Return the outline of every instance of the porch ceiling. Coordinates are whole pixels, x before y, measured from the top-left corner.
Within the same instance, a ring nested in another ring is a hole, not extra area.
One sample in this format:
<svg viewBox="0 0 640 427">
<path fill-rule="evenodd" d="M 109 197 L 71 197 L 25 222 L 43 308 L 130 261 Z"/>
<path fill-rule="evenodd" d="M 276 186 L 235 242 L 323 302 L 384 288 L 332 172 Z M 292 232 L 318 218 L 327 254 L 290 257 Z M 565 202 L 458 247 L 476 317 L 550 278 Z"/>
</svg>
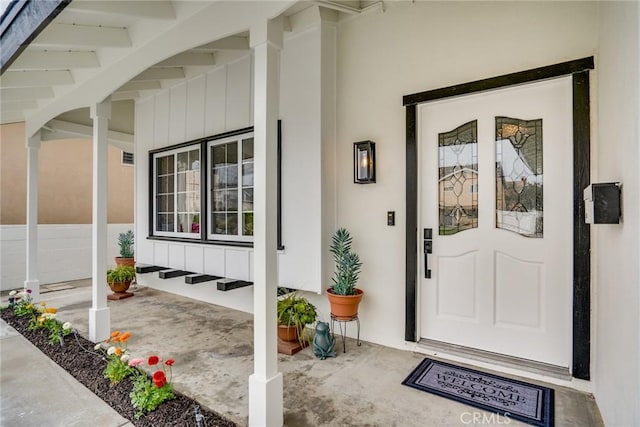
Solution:
<svg viewBox="0 0 640 427">
<path fill-rule="evenodd" d="M 87 125 L 89 106 L 111 95 L 113 101 L 134 100 L 230 61 L 249 51 L 248 30 L 254 22 L 277 16 L 294 4 L 296 0 L 262 1 L 212 1 L 162 0 L 141 1 L 73 0 L 29 44 L 0 76 L 0 124 L 26 121 L 27 134 L 31 135 L 44 126 L 47 132 L 56 131 L 65 120 L 59 115 L 75 110 L 74 117 L 87 117 L 71 123 Z M 120 124 L 119 132 L 133 133 L 132 125 Z M 126 109 L 131 111 L 130 103 L 114 103 L 114 107 L 129 104 Z M 63 124 L 61 134 L 72 128 Z"/>
<path fill-rule="evenodd" d="M 111 95 L 113 116 L 122 118 L 110 128 L 120 133 L 119 138 L 111 142 L 126 149 L 131 147 L 133 130 L 132 101 L 231 61 L 245 54 L 249 49 L 249 29 L 253 23 L 280 15 L 290 16 L 313 6 L 332 9 L 343 15 L 357 14 L 373 1 L 288 0 L 257 1 L 179 0 L 72 0 L 28 45 L 3 72 L 0 78 L 0 124 L 25 121 L 28 136 L 43 128 L 43 140 L 92 135 L 89 107 Z M 3 19 L 2 30 L 11 25 Z M 1 41 L 5 42 L 4 32 Z"/>
</svg>

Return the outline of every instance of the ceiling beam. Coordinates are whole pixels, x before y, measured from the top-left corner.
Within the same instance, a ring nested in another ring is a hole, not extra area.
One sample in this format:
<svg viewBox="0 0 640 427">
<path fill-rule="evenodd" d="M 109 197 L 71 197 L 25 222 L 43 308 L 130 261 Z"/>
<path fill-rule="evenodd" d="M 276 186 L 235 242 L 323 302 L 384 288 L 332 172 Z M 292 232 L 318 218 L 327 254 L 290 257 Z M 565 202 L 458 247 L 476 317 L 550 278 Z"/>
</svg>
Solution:
<svg viewBox="0 0 640 427">
<path fill-rule="evenodd" d="M 31 45 L 33 47 L 48 47 L 55 46 L 62 47 L 66 49 L 76 48 L 97 47 L 128 47 L 132 46 L 127 29 L 123 28 L 102 27 L 90 25 L 78 25 L 72 24 L 52 23 L 34 41 Z"/>
<path fill-rule="evenodd" d="M 196 47 L 195 50 L 248 50 L 250 49 L 248 37 L 230 36 L 207 44 Z"/>
<path fill-rule="evenodd" d="M 125 92 L 117 92 L 111 95 L 111 100 L 115 102 L 116 101 L 128 100 L 132 100 L 136 99 L 140 97 L 140 92 L 138 91 L 129 91 Z"/>
<path fill-rule="evenodd" d="M 133 82 L 131 81 L 126 83 L 114 92 L 125 92 L 129 91 L 150 90 L 161 89 L 161 85 L 159 81 L 143 81 Z"/>
<path fill-rule="evenodd" d="M 47 122 L 43 128 L 46 132 L 43 132 L 42 137 L 43 140 L 53 140 L 69 138 L 84 138 L 93 139 L 93 128 L 94 127 L 56 119 Z M 128 152 L 133 152 L 134 135 L 126 133 L 108 130 L 108 142 Z"/>
<path fill-rule="evenodd" d="M 144 71 L 131 79 L 131 81 L 152 81 L 157 80 L 180 79 L 185 79 L 185 74 L 183 68 L 177 67 L 171 68 L 151 68 Z"/>
<path fill-rule="evenodd" d="M 234 61 L 242 57 L 246 56 L 247 52 L 239 50 L 234 51 L 228 50 L 230 51 L 220 51 L 215 53 L 216 60 L 218 64 L 223 64 Z"/>
<path fill-rule="evenodd" d="M 140 18 L 157 19 L 175 19 L 175 14 L 171 1 L 139 1 L 130 0 L 126 1 L 73 1 L 67 9 L 85 13 L 135 16 Z"/>
<path fill-rule="evenodd" d="M 55 70 L 51 71 L 6 71 L 0 78 L 0 85 L 4 88 L 35 87 L 73 84 L 74 80 L 69 70 Z"/>
<path fill-rule="evenodd" d="M 326 0 L 312 0 L 311 3 L 320 6 L 330 9 L 349 14 L 354 15 L 360 14 L 362 11 L 361 9 L 332 1 Z"/>
<path fill-rule="evenodd" d="M 155 65 L 154 68 L 167 67 L 175 67 L 198 66 L 211 66 L 215 65 L 215 59 L 213 53 L 184 52 L 167 59 Z"/>
<path fill-rule="evenodd" d="M 0 88 L 0 99 L 8 101 L 30 100 L 31 99 L 38 100 L 36 99 L 53 98 L 55 93 L 51 87 L 29 87 L 27 88 Z"/>
<path fill-rule="evenodd" d="M 33 50 L 27 49 L 15 61 L 12 65 L 11 70 L 44 70 L 61 69 L 86 68 L 95 68 L 100 66 L 96 53 L 91 51 L 62 51 L 40 50 Z"/>
<path fill-rule="evenodd" d="M 23 112 L 19 111 L 11 111 L 5 112 L 0 109 L 0 123 L 3 124 L 21 122 L 25 121 L 24 115 Z"/>
<path fill-rule="evenodd" d="M 38 107 L 38 103 L 37 100 L 31 100 L 9 101 L 5 101 L 3 98 L 0 107 L 4 111 L 20 111 L 24 109 L 34 109 Z"/>
</svg>

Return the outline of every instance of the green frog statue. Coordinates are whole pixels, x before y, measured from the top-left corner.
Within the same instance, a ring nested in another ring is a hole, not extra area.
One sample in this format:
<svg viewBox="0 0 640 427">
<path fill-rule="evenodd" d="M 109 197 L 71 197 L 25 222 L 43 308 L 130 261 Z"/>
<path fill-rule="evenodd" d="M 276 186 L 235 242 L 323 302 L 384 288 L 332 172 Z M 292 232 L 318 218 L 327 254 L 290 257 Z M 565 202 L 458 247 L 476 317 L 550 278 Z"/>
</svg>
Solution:
<svg viewBox="0 0 640 427">
<path fill-rule="evenodd" d="M 318 321 L 316 326 L 315 335 L 313 341 L 313 351 L 316 357 L 322 360 L 326 359 L 328 357 L 337 357 L 334 350 L 335 340 L 330 332 L 329 323 L 327 322 Z"/>
</svg>

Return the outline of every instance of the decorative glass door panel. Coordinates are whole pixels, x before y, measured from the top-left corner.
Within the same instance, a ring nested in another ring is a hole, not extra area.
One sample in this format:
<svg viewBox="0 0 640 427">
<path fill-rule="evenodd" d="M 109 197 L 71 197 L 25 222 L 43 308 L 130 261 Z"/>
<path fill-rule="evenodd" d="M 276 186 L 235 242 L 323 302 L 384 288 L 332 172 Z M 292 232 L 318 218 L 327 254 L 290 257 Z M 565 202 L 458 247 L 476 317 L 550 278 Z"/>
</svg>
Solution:
<svg viewBox="0 0 640 427">
<path fill-rule="evenodd" d="M 438 137 L 439 175 L 439 235 L 454 234 L 470 228 L 477 228 L 478 222 L 477 210 L 478 204 L 478 199 L 477 128 L 477 121 L 472 121 L 448 132 L 440 133 Z"/>
<path fill-rule="evenodd" d="M 528 121 L 505 117 L 495 117 L 496 181 L 496 227 L 515 232 L 523 236 L 543 238 L 543 127 L 541 119 Z"/>
</svg>

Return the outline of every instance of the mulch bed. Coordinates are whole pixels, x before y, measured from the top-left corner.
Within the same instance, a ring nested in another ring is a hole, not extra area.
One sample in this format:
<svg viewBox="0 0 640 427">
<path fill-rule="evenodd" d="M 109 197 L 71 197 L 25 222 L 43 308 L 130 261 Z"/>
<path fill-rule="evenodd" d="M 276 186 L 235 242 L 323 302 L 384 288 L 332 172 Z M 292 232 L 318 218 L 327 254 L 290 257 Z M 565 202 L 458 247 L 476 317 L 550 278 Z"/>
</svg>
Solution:
<svg viewBox="0 0 640 427">
<path fill-rule="evenodd" d="M 0 317 L 37 347 L 41 351 L 65 370 L 86 387 L 112 407 L 121 415 L 129 420 L 136 426 L 152 427 L 165 426 L 196 426 L 194 408 L 200 405 L 200 412 L 204 417 L 207 427 L 215 426 L 224 427 L 236 427 L 237 425 L 218 414 L 203 407 L 195 401 L 175 391 L 176 398 L 163 403 L 155 410 L 148 413 L 137 421 L 134 416 L 136 412 L 130 402 L 129 394 L 132 388 L 132 382 L 127 378 L 118 384 L 111 386 L 108 380 L 103 377 L 103 371 L 106 365 L 106 360 L 93 351 L 94 344 L 81 336 L 72 334 L 64 337 L 64 348 L 57 345 L 50 345 L 48 341 L 48 331 L 42 329 L 34 331 L 28 331 L 29 316 L 16 317 L 11 309 L 2 309 L 0 313 Z"/>
</svg>

